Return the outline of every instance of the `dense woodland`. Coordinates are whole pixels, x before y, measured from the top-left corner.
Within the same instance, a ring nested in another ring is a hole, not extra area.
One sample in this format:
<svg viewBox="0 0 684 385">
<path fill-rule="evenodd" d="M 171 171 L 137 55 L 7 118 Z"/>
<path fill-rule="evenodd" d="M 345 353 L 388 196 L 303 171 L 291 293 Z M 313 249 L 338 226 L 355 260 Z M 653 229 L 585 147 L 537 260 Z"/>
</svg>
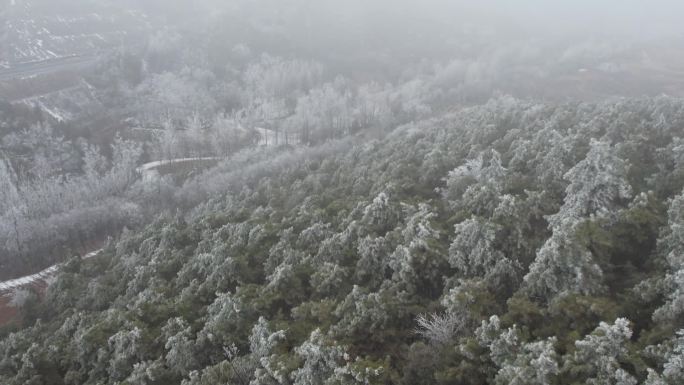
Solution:
<svg viewBox="0 0 684 385">
<path fill-rule="evenodd" d="M 242 2 L 241 7 L 210 21 L 205 29 L 188 31 L 181 25 L 150 32 L 145 42 L 101 55 L 101 59 L 72 84 L 73 73 L 54 74 L 20 81 L 0 82 L 0 280 L 34 272 L 75 253 L 81 253 L 125 228 L 135 228 L 152 220 L 160 211 L 173 210 L 179 203 L 169 197 L 176 186 L 168 180 L 141 181 L 135 170 L 145 161 L 199 157 L 222 158 L 255 145 L 305 144 L 311 146 L 364 131 L 378 137 L 405 122 L 428 117 L 434 108 L 449 109 L 466 95 L 475 95 L 463 79 L 469 64 L 449 65 L 402 57 L 420 43 L 413 41 L 401 51 L 396 47 L 379 63 L 366 57 L 365 48 L 375 53 L 381 42 L 365 47 L 355 46 L 322 57 L 312 46 L 355 40 L 332 27 L 316 41 L 303 42 L 301 26 L 289 24 L 302 17 L 300 11 L 288 13 L 287 30 L 266 28 L 272 22 L 265 9 L 283 10 L 292 5 L 272 4 L 268 7 Z M 27 35 L 30 31 L 8 31 L 0 35 L 0 46 L 14 46 L 8 42 L 12 34 Z M 340 14 L 321 11 L 317 24 L 334 21 Z M 43 6 L 54 12 L 49 1 L 28 1 L 36 10 Z M 274 46 L 274 40 L 286 39 L 282 46 Z M 348 63 L 340 68 L 342 56 Z M 32 24 L 24 19 L 22 26 Z"/>
<path fill-rule="evenodd" d="M 631 72 L 645 54 L 653 62 L 663 47 L 650 41 L 585 38 L 546 40 L 505 20 L 482 18 L 476 7 L 455 4 L 440 14 L 431 8 L 444 5 L 438 0 L 430 0 L 417 8 L 408 3 L 349 1 L 338 7 L 330 1 L 279 0 L 233 1 L 230 5 L 204 0 L 164 7 L 152 0 L 120 2 L 81 0 L 83 5 L 54 3 L 64 0 L 0 0 L 0 55 L 8 60 L 31 53 L 61 52 L 94 55 L 91 39 L 102 40 L 98 61 L 91 67 L 0 83 L 0 280 L 30 274 L 75 254 L 82 254 L 125 229 L 138 229 L 161 213 L 194 206 L 198 200 L 182 201 L 176 192 L 179 179 L 162 175 L 154 180 L 144 180 L 135 170 L 146 161 L 201 157 L 224 158 L 254 146 L 293 145 L 315 146 L 350 136 L 380 138 L 400 125 L 427 119 L 505 95 L 554 103 L 572 100 L 596 101 L 615 96 L 658 95 L 684 83 L 675 71 Z"/>
<path fill-rule="evenodd" d="M 684 161 L 684 104 L 680 99 L 660 98 L 598 103 L 539 104 L 503 97 L 480 106 L 399 127 L 382 140 L 347 138 L 311 148 L 268 148 L 240 153 L 186 184 L 178 194 L 188 201 L 211 198 L 188 214 L 162 217 L 141 231 L 126 233 L 92 260 L 71 259 L 40 301 L 34 293 L 22 292 L 23 324 L 21 330 L 5 330 L 0 349 L 0 382 L 8 384 L 484 384 L 680 384 L 684 379 L 684 344 L 682 264 Z"/>
<path fill-rule="evenodd" d="M 677 385 L 684 384 L 684 98 L 682 43 L 621 37 L 541 34 L 531 19 L 524 29 L 514 26 L 515 15 L 479 14 L 477 6 L 428 0 L 413 8 L 410 2 L 349 0 L 337 7 L 334 1 L 277 0 L 193 1 L 191 5 L 164 1 L 82 1 L 90 7 L 59 7 L 58 0 L 0 0 L 0 52 L 30 54 L 35 32 L 58 25 L 67 33 L 89 26 L 73 43 L 61 36 L 39 36 L 40 46 L 68 53 L 85 46 L 97 59 L 87 68 L 0 82 L 0 281 L 31 274 L 60 262 L 59 272 L 44 283 L 2 293 L 20 313 L 13 322 L 0 326 L 0 385 L 342 385 L 350 384 Z M 143 165 L 181 159 L 208 161 L 185 169 L 172 163 L 151 171 Z M 99 51 L 78 39 L 101 41 Z M 102 248 L 89 260 L 77 256 Z M 0 69 L 14 63 L 0 57 Z"/>
</svg>

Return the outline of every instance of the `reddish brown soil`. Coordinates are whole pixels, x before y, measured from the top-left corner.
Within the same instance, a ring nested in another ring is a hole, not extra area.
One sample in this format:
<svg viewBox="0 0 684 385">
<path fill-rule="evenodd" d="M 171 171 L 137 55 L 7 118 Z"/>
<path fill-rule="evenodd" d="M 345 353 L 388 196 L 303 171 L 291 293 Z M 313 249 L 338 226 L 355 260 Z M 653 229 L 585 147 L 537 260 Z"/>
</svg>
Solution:
<svg viewBox="0 0 684 385">
<path fill-rule="evenodd" d="M 16 320 L 17 320 L 17 309 L 9 305 L 9 302 L 11 298 L 7 295 L 2 295 L 4 296 L 0 296 L 0 326 L 6 325 Z"/>
<path fill-rule="evenodd" d="M 0 293 L 0 327 L 7 325 L 13 322 L 19 322 L 20 318 L 19 309 L 16 308 L 10 305 L 12 294 L 11 292 Z M 40 299 L 43 300 L 46 293 L 47 285 L 44 280 L 40 280 L 31 284 L 30 287 L 36 291 Z"/>
</svg>

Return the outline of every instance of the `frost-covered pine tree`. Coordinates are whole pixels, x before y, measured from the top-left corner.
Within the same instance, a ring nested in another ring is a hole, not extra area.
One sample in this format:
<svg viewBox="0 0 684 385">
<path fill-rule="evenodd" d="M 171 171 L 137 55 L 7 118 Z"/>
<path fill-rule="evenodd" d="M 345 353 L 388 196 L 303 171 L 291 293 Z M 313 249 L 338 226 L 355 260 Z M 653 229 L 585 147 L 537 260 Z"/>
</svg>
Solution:
<svg viewBox="0 0 684 385">
<path fill-rule="evenodd" d="M 395 204 L 391 199 L 390 195 L 386 192 L 381 192 L 368 204 L 364 207 L 361 222 L 370 230 L 375 232 L 376 234 L 383 235 L 388 231 L 394 229 L 400 217 L 400 213 L 395 206 Z"/>
<path fill-rule="evenodd" d="M 546 216 L 553 234 L 538 251 L 536 257 L 524 279 L 527 293 L 548 300 L 559 294 L 572 293 L 595 294 L 602 290 L 603 273 L 591 254 L 576 238 L 576 226 L 582 220 L 592 215 L 605 216 L 611 214 L 622 200 L 628 199 L 631 195 L 631 188 L 627 180 L 627 164 L 616 155 L 614 150 L 608 143 L 592 139 L 589 152 L 585 158 L 566 173 L 565 177 L 570 183 L 567 188 L 564 203 L 556 214 Z"/>
<path fill-rule="evenodd" d="M 366 362 L 357 356 L 354 360 L 347 352 L 346 348 L 323 334 L 318 328 L 312 332 L 307 340 L 299 346 L 295 348 L 295 352 L 303 362 L 301 367 L 291 373 L 292 385 L 338 385 L 342 384 L 357 385 L 371 384 L 373 379 L 379 376 L 382 372 L 382 367 L 376 363 Z M 280 380 L 279 384 L 286 383 Z"/>
<path fill-rule="evenodd" d="M 159 360 L 139 362 L 134 364 L 131 374 L 125 379 L 124 383 L 134 385 L 146 385 L 157 381 L 161 381 L 167 374 L 167 367 L 162 359 L 157 359 Z"/>
<path fill-rule="evenodd" d="M 663 362 L 663 369 L 661 374 L 652 369 L 648 368 L 648 377 L 645 383 L 647 385 L 676 385 L 684 383 L 684 328 L 677 332 L 675 337 L 670 341 L 667 341 L 661 349 L 663 350 L 662 354 L 657 354 Z"/>
<path fill-rule="evenodd" d="M 570 183 L 566 189 L 564 203 L 557 214 L 546 217 L 553 229 L 568 221 L 575 222 L 591 215 L 605 216 L 614 211 L 621 201 L 629 199 L 632 193 L 631 187 L 627 180 L 627 174 L 629 167 L 628 163 L 617 156 L 615 149 L 608 142 L 591 139 L 590 149 L 585 158 L 567 172 L 563 177 Z"/>
<path fill-rule="evenodd" d="M 196 357 L 197 352 L 193 338 L 190 325 L 182 318 L 175 318 L 169 320 L 166 325 L 162 328 L 162 332 L 166 339 L 165 348 L 167 352 L 165 358 L 167 366 L 180 374 L 184 376 L 196 367 L 197 363 Z"/>
<path fill-rule="evenodd" d="M 232 342 L 232 333 L 241 319 L 242 304 L 241 300 L 231 293 L 223 293 L 218 295 L 212 304 L 207 309 L 207 318 L 203 328 L 197 335 L 197 340 L 198 344 L 210 343 L 219 346 L 226 346 Z"/>
<path fill-rule="evenodd" d="M 410 248 L 400 244 L 389 256 L 389 266 L 393 273 L 392 276 L 392 284 L 405 294 L 413 294 L 418 290 L 418 286 L 421 278 L 417 270 L 417 266 L 419 263 L 419 257 L 415 251 Z"/>
<path fill-rule="evenodd" d="M 522 341 L 521 332 L 516 326 L 506 329 L 501 328 L 499 316 L 493 316 L 488 320 L 482 321 L 481 325 L 475 332 L 476 339 L 481 346 L 488 349 L 491 360 L 498 368 L 493 382 L 498 385 L 547 385 L 553 383 L 554 378 L 559 372 L 558 358 L 554 348 L 556 339 L 552 337 L 542 341 L 528 342 Z"/>
<path fill-rule="evenodd" d="M 312 275 L 311 280 L 314 290 L 323 296 L 334 296 L 342 290 L 348 284 L 350 275 L 349 268 L 344 267 L 334 263 L 324 262 L 323 264 L 316 267 L 316 272 Z"/>
<path fill-rule="evenodd" d="M 400 233 L 403 240 L 388 257 L 387 264 L 393 272 L 393 283 L 399 290 L 411 294 L 421 289 L 428 289 L 435 286 L 435 284 L 441 281 L 443 268 L 445 261 L 442 255 L 435 247 L 440 237 L 440 233 L 431 225 L 431 220 L 435 215 L 427 204 L 422 204 L 417 207 L 410 205 L 403 205 L 405 218 L 403 228 Z"/>
<path fill-rule="evenodd" d="M 494 381 L 499 385 L 547 385 L 552 384 L 553 378 L 555 378 L 559 371 L 557 359 L 557 355 L 554 349 L 555 339 L 556 338 L 552 337 L 547 340 L 527 343 L 522 343 L 518 348 L 517 354 L 512 357 L 507 359 L 502 363 Z"/>
<path fill-rule="evenodd" d="M 330 379 L 334 376 L 335 370 L 343 366 L 343 362 L 345 354 L 344 349 L 340 346 L 335 344 L 327 339 L 320 329 L 316 329 L 310 335 L 308 339 L 299 346 L 295 348 L 295 352 L 303 362 L 302 366 L 293 372 L 291 377 L 294 385 L 307 385 L 328 384 Z"/>
<path fill-rule="evenodd" d="M 572 356 L 567 360 L 563 369 L 578 376 L 590 385 L 637 385 L 637 380 L 623 368 L 620 363 L 627 353 L 626 344 L 632 336 L 632 332 L 629 321 L 624 318 L 618 318 L 613 325 L 603 322 L 590 334 L 583 339 L 575 342 L 576 350 Z"/>
<path fill-rule="evenodd" d="M 443 191 L 444 198 L 448 201 L 452 208 L 466 210 L 477 215 L 490 215 L 496 207 L 500 196 L 505 187 L 507 171 L 503 166 L 500 154 L 495 150 L 491 150 L 488 155 L 488 165 L 485 161 L 485 153 L 480 153 L 477 158 L 471 159 L 464 164 L 451 171 L 445 179 L 446 187 Z"/>
<path fill-rule="evenodd" d="M 603 273 L 594 260 L 592 254 L 575 239 L 573 223 L 564 223 L 554 230 L 553 234 L 538 251 L 535 259 L 524 278 L 524 290 L 533 297 L 543 300 L 549 300 L 560 294 L 576 293 L 589 294 L 595 294 L 603 291 Z"/>
<path fill-rule="evenodd" d="M 21 254 L 24 247 L 24 238 L 23 234 L 25 231 L 23 227 L 24 221 L 24 203 L 21 197 L 16 175 L 10 164 L 0 159 L 0 231 L 0 243 L 0 250 L 5 249 Z"/>
<path fill-rule="evenodd" d="M 662 321 L 676 319 L 684 314 L 684 192 L 674 198 L 671 202 L 668 212 L 668 220 L 669 226 L 666 231 L 664 236 L 659 240 L 659 246 L 664 254 L 669 266 L 669 272 L 665 277 L 664 281 L 670 292 L 666 294 L 667 300 L 665 304 L 654 312 L 654 319 Z"/>
<path fill-rule="evenodd" d="M 355 269 L 355 277 L 356 281 L 361 282 L 370 287 L 377 288 L 383 282 L 386 277 L 386 271 L 388 267 L 388 256 L 391 252 L 390 247 L 390 242 L 383 237 L 373 237 L 369 235 L 359 240 L 357 246 L 358 258 Z"/>
<path fill-rule="evenodd" d="M 404 239 L 404 244 L 412 248 L 430 248 L 429 242 L 438 239 L 440 236 L 439 232 L 433 228 L 431 222 L 436 215 L 428 204 L 421 203 L 417 207 L 410 205 L 403 205 L 405 219 L 404 221 L 405 225 L 401 233 Z"/>
<path fill-rule="evenodd" d="M 137 327 L 135 327 L 130 330 L 121 330 L 108 339 L 108 344 L 111 355 L 108 371 L 109 375 L 114 379 L 123 380 L 130 374 L 134 363 L 140 358 L 139 354 L 143 348 L 143 339 L 142 330 Z"/>
<path fill-rule="evenodd" d="M 252 329 L 249 339 L 251 357 L 255 366 L 253 378 L 250 384 L 255 385 L 278 384 L 284 383 L 286 379 L 285 375 L 279 367 L 273 352 L 278 343 L 285 339 L 285 331 L 281 330 L 274 332 L 271 331 L 265 318 L 261 317 Z"/>
<path fill-rule="evenodd" d="M 671 353 L 666 356 L 667 361 L 664 365 L 663 377 L 671 384 L 684 383 L 684 329 L 677 331 L 677 338 L 675 339 L 673 348 Z"/>
<path fill-rule="evenodd" d="M 316 222 L 307 228 L 301 231 L 298 238 L 297 242 L 299 247 L 305 250 L 309 249 L 314 251 L 322 241 L 331 235 L 330 224 L 325 224 L 320 222 Z"/>
<path fill-rule="evenodd" d="M 449 248 L 449 263 L 457 272 L 458 276 L 463 278 L 482 277 L 488 275 L 497 263 L 505 259 L 505 255 L 494 247 L 496 236 L 497 226 L 478 218 L 474 217 L 455 225 L 455 233 L 456 235 Z"/>
</svg>

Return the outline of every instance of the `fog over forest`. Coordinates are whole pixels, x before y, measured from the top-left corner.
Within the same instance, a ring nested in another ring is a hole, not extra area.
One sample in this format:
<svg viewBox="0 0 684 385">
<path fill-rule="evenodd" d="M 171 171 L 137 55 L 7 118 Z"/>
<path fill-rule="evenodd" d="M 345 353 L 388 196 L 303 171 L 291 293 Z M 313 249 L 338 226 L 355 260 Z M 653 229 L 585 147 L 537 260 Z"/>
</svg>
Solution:
<svg viewBox="0 0 684 385">
<path fill-rule="evenodd" d="M 684 2 L 672 0 L 26 0 L 0 0 L 0 385 L 395 385 L 461 384 L 532 385 L 679 385 L 684 383 L 684 22 Z"/>
</svg>

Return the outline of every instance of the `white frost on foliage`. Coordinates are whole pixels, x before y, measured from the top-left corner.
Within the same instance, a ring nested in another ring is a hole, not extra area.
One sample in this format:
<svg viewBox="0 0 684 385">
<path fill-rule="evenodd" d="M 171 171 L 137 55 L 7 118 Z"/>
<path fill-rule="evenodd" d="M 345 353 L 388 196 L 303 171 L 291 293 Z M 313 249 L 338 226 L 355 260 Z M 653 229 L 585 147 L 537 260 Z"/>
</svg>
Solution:
<svg viewBox="0 0 684 385">
<path fill-rule="evenodd" d="M 426 248 L 428 247 L 427 241 L 431 239 L 437 239 L 441 236 L 438 231 L 434 229 L 430 222 L 436 215 L 431 210 L 430 206 L 424 203 L 420 203 L 417 208 L 410 205 L 402 204 L 406 215 L 408 218 L 402 232 L 405 244 L 409 245 L 410 249 L 419 247 Z"/>
<path fill-rule="evenodd" d="M 326 384 L 328 379 L 333 376 L 335 369 L 339 368 L 344 356 L 344 352 L 343 348 L 327 340 L 320 329 L 316 329 L 311 334 L 309 338 L 299 346 L 295 348 L 295 352 L 303 361 L 303 366 L 292 373 L 293 385 L 303 385 Z"/>
<path fill-rule="evenodd" d="M 279 383 L 285 383 L 286 377 L 278 367 L 273 351 L 279 342 L 285 339 L 285 331 L 281 330 L 274 332 L 271 331 L 265 318 L 261 317 L 252 329 L 249 339 L 251 357 L 257 366 L 254 370 L 254 379 L 249 383 L 254 385 L 267 384 L 272 383 L 274 378 Z"/>
<path fill-rule="evenodd" d="M 530 295 L 544 299 L 550 299 L 557 295 L 571 293 L 595 294 L 602 291 L 603 272 L 593 259 L 592 254 L 576 241 L 570 224 L 565 224 L 556 230 L 544 244 L 537 253 L 535 260 L 531 265 L 528 273 L 524 278 L 525 288 Z"/>
<path fill-rule="evenodd" d="M 487 275 L 496 263 L 505 258 L 502 252 L 494 248 L 497 226 L 483 221 L 473 217 L 455 225 L 455 230 L 456 236 L 450 246 L 449 251 L 449 264 L 458 271 L 460 277 L 475 277 Z"/>
<path fill-rule="evenodd" d="M 136 362 L 142 347 L 142 332 L 137 326 L 130 330 L 121 330 L 108 339 L 108 346 L 112 357 L 110 361 L 108 372 L 113 379 L 123 379 L 127 377 L 133 364 Z"/>
<path fill-rule="evenodd" d="M 659 240 L 659 246 L 663 251 L 671 271 L 666 275 L 665 280 L 671 290 L 667 297 L 667 302 L 654 313 L 654 319 L 662 321 L 676 319 L 684 314 L 684 192 L 672 200 L 668 213 L 668 217 L 669 227 L 666 231 L 666 235 Z"/>
<path fill-rule="evenodd" d="M 507 169 L 503 167 L 500 155 L 496 150 L 490 150 L 489 164 L 485 166 L 484 153 L 480 153 L 477 158 L 471 159 L 464 164 L 451 171 L 445 179 L 446 185 L 443 194 L 453 208 L 464 209 L 479 215 L 490 214 L 498 204 L 498 200 L 504 188 Z"/>
<path fill-rule="evenodd" d="M 587 383 L 591 385 L 637 385 L 637 380 L 620 367 L 620 360 L 628 353 L 625 345 L 632 336 L 629 319 L 619 318 L 611 325 L 602 321 L 593 333 L 581 340 L 575 342 L 576 350 L 572 358 L 566 364 L 584 365 L 587 369 L 589 377 Z"/>
<path fill-rule="evenodd" d="M 563 176 L 570 183 L 566 189 L 565 201 L 558 213 L 547 217 L 552 228 L 558 228 L 563 221 L 571 220 L 575 222 L 591 215 L 605 216 L 612 212 L 620 201 L 632 198 L 632 189 L 627 180 L 628 163 L 617 156 L 615 148 L 611 147 L 609 143 L 592 139 L 589 151 L 584 160 L 580 161 Z"/>
<path fill-rule="evenodd" d="M 196 357 L 197 352 L 195 348 L 195 344 L 193 340 L 193 335 L 191 331 L 191 327 L 183 318 L 175 318 L 168 321 L 166 325 L 162 328 L 162 332 L 166 338 L 165 348 L 167 352 L 165 358 L 167 366 L 177 371 L 182 375 L 186 375 L 195 367 L 197 362 Z"/>
<path fill-rule="evenodd" d="M 493 316 L 488 320 L 482 321 L 481 325 L 475 332 L 476 339 L 481 346 L 489 349 L 490 357 L 498 369 L 495 379 L 495 385 L 546 385 L 551 384 L 554 378 L 559 372 L 558 358 L 553 346 L 557 341 L 553 337 L 546 340 L 533 342 L 525 342 L 521 340 L 521 333 L 516 326 L 502 330 L 498 316 Z"/>
<path fill-rule="evenodd" d="M 392 206 L 389 195 L 385 192 L 381 192 L 374 198 L 372 202 L 365 207 L 363 211 L 362 223 L 363 223 L 379 231 L 391 230 L 394 226 L 398 215 Z"/>
<path fill-rule="evenodd" d="M 609 217 L 618 206 L 621 200 L 625 200 L 631 197 L 631 188 L 627 180 L 628 164 L 615 154 L 615 149 L 605 142 L 592 139 L 590 150 L 585 158 L 566 173 L 564 178 L 570 182 L 566 190 L 565 202 L 557 213 L 546 217 L 553 232 L 551 236 L 541 248 L 524 279 L 527 291 L 534 296 L 539 296 L 543 299 L 550 299 L 559 294 L 572 293 L 594 294 L 602 290 L 603 273 L 590 252 L 575 239 L 576 227 L 582 220 L 591 216 Z"/>
<path fill-rule="evenodd" d="M 656 355 L 664 361 L 662 374 L 658 374 L 655 370 L 649 369 L 649 374 L 645 385 L 678 385 L 684 383 L 684 329 L 680 329 L 671 344 L 667 343 L 663 344 L 666 351 Z"/>
<path fill-rule="evenodd" d="M 268 323 L 264 317 L 260 317 L 257 323 L 253 328 L 249 340 L 251 353 L 256 357 L 260 358 L 267 357 L 278 343 L 285 338 L 285 331 L 281 330 L 276 332 L 271 332 Z"/>
<path fill-rule="evenodd" d="M 206 340 L 212 343 L 224 346 L 232 342 L 231 340 L 232 332 L 231 327 L 235 325 L 241 319 L 241 310 L 242 302 L 231 293 L 223 293 L 218 295 L 212 304 L 207 308 L 207 320 L 203 328 L 198 334 L 198 342 Z"/>
</svg>

